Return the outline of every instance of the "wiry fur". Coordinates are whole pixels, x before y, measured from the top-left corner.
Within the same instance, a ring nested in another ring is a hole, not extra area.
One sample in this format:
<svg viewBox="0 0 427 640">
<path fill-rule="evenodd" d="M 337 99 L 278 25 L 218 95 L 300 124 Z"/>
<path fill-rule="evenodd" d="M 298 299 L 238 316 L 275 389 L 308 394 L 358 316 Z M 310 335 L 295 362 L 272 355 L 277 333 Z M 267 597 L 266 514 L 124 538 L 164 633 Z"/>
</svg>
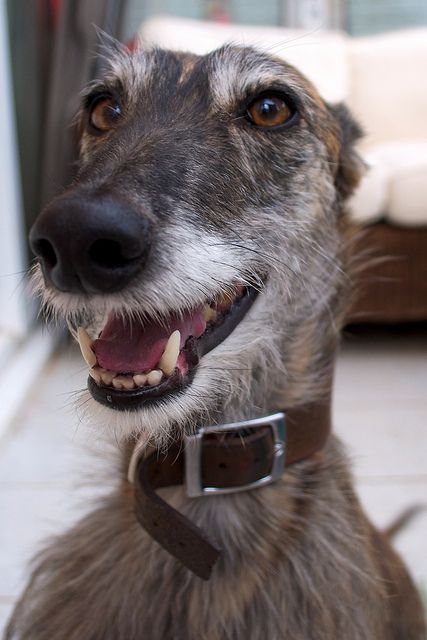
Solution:
<svg viewBox="0 0 427 640">
<path fill-rule="evenodd" d="M 167 490 L 167 499 L 211 535 L 224 551 L 209 583 L 202 583 L 159 547 L 141 528 L 134 517 L 132 489 L 125 478 L 134 436 L 142 435 L 160 448 L 166 446 L 172 428 L 190 432 L 200 425 L 252 418 L 281 407 L 291 407 L 322 397 L 327 391 L 332 362 L 349 295 L 351 252 L 346 236 L 344 201 L 357 183 L 363 167 L 352 146 L 360 132 L 345 108 L 325 105 L 309 82 L 289 65 L 251 49 L 228 46 L 204 57 L 153 50 L 129 55 L 117 46 L 105 78 L 90 89 L 111 91 L 123 104 L 123 120 L 112 133 L 94 139 L 85 129 L 85 110 L 81 113 L 82 169 L 69 191 L 89 190 L 125 200 L 149 219 L 155 230 L 149 260 L 141 277 L 121 293 L 109 296 L 75 296 L 45 288 L 38 269 L 34 277 L 50 312 L 66 316 L 72 326 L 83 322 L 95 335 L 111 311 L 128 316 L 163 318 L 172 310 L 179 314 L 231 288 L 236 280 L 259 287 L 261 293 L 245 319 L 224 342 L 201 359 L 192 383 L 180 393 L 134 413 L 116 412 L 88 402 L 90 419 L 112 429 L 122 442 L 122 464 L 116 489 L 97 509 L 56 540 L 37 558 L 31 581 L 17 607 L 6 635 L 7 640 L 266 640 L 363 640 L 421 640 L 423 633 L 422 609 L 408 575 L 387 541 L 367 521 L 355 497 L 341 446 L 332 438 L 324 452 L 288 469 L 279 483 L 252 492 L 190 501 L 180 489 Z M 287 130 L 267 131 L 254 128 L 245 120 L 245 103 L 268 88 L 286 92 L 300 114 L 299 122 Z"/>
</svg>

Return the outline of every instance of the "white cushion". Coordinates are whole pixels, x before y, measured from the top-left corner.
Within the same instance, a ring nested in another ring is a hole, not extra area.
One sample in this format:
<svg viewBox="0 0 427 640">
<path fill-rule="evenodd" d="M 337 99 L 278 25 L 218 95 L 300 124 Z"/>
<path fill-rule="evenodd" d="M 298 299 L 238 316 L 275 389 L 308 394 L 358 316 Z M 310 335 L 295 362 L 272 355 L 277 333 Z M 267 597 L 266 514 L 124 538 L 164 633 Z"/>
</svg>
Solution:
<svg viewBox="0 0 427 640">
<path fill-rule="evenodd" d="M 349 202 L 349 210 L 352 220 L 359 224 L 368 224 L 376 222 L 383 217 L 387 200 L 387 172 L 381 164 L 376 163 L 366 154 L 362 154 L 367 164 L 367 169 L 355 193 L 351 198 Z"/>
<path fill-rule="evenodd" d="M 349 71 L 349 90 L 348 105 L 360 121 L 366 132 L 366 136 L 362 145 L 369 147 L 389 141 L 427 139 L 427 28 L 394 32 L 367 37 L 348 39 Z"/>
<path fill-rule="evenodd" d="M 427 139 L 423 142 L 415 142 L 402 146 L 398 160 L 395 164 L 389 179 L 389 198 L 387 212 L 387 219 L 397 224 L 414 226 L 427 225 Z"/>
<path fill-rule="evenodd" d="M 351 218 L 360 223 L 370 223 L 382 218 L 401 226 L 418 226 L 427 225 L 427 139 L 419 141 L 399 141 L 387 143 L 373 147 L 363 154 L 364 158 L 370 169 L 364 177 L 357 191 L 350 201 Z"/>
<path fill-rule="evenodd" d="M 199 54 L 204 54 L 226 43 L 232 43 L 255 46 L 273 55 L 280 57 L 300 70 L 314 83 L 323 98 L 332 102 L 346 100 L 348 93 L 348 81 L 346 37 L 343 33 L 334 31 L 319 31 L 311 32 L 272 27 L 262 27 L 233 24 L 229 25 L 170 17 L 156 17 L 142 24 L 140 35 L 144 42 L 171 49 L 189 51 Z"/>
</svg>

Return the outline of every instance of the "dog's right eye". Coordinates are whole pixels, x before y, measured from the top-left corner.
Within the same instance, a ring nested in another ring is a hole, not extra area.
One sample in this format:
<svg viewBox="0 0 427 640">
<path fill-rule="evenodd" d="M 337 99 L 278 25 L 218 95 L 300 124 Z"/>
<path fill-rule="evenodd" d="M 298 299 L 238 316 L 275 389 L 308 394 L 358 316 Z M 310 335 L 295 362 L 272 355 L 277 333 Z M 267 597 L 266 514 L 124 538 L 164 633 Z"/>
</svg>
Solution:
<svg viewBox="0 0 427 640">
<path fill-rule="evenodd" d="M 249 104 L 246 114 L 248 120 L 254 125 L 260 128 L 267 129 L 275 129 L 290 124 L 293 120 L 296 113 L 283 95 L 275 92 L 267 92 L 260 95 Z"/>
<path fill-rule="evenodd" d="M 121 115 L 121 109 L 119 104 L 111 96 L 101 96 L 92 102 L 89 113 L 89 122 L 90 126 L 95 132 L 102 133 L 106 132 L 113 128 Z"/>
</svg>

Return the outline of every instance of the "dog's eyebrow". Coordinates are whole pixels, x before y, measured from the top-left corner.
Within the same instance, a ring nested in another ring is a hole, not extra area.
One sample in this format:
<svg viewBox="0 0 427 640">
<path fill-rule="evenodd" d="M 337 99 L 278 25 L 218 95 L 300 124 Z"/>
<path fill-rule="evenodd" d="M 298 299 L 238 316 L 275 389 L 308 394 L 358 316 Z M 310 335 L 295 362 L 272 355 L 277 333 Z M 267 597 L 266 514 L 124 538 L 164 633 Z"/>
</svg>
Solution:
<svg viewBox="0 0 427 640">
<path fill-rule="evenodd" d="M 115 93 L 116 89 L 103 82 L 93 82 L 82 91 L 80 96 L 81 100 L 81 104 L 84 109 L 87 109 L 90 105 L 93 99 L 103 94 Z"/>
<path fill-rule="evenodd" d="M 247 97 L 249 93 L 260 91 L 271 87 L 287 89 L 295 96 L 301 88 L 296 76 L 292 69 L 280 61 L 268 58 L 259 52 L 251 49 L 227 46 L 213 53 L 211 58 L 209 76 L 211 93 L 216 106 L 227 110 L 237 102 Z"/>
</svg>

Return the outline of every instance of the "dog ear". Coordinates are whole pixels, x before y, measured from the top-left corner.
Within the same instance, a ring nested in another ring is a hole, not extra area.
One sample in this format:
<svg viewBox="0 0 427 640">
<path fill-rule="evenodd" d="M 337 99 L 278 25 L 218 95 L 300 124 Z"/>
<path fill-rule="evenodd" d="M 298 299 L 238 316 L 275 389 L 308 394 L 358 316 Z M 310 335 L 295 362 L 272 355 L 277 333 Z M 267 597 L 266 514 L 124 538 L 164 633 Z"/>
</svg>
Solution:
<svg viewBox="0 0 427 640">
<path fill-rule="evenodd" d="M 338 124 L 341 135 L 338 165 L 335 177 L 335 184 L 338 193 L 343 200 L 347 199 L 355 190 L 366 170 L 367 166 L 355 148 L 355 144 L 363 135 L 363 131 L 347 107 L 342 103 L 340 103 L 329 107 Z"/>
</svg>

